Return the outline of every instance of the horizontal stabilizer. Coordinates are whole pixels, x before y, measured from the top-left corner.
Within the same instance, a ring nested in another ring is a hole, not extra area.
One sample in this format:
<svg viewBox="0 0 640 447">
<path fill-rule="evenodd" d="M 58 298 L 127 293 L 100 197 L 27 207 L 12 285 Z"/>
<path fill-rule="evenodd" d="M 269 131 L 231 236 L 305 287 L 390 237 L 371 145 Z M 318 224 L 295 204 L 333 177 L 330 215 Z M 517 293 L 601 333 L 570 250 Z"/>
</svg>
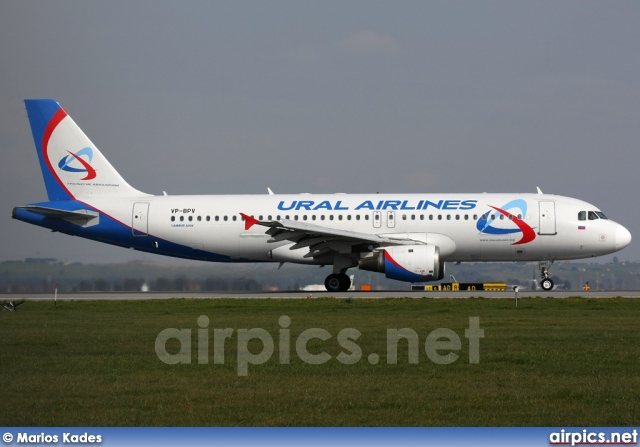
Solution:
<svg viewBox="0 0 640 447">
<path fill-rule="evenodd" d="M 72 211 L 53 208 L 35 205 L 20 206 L 18 208 L 45 216 L 64 220 L 76 225 L 87 227 L 95 225 L 99 223 L 99 212 L 84 209 Z"/>
</svg>

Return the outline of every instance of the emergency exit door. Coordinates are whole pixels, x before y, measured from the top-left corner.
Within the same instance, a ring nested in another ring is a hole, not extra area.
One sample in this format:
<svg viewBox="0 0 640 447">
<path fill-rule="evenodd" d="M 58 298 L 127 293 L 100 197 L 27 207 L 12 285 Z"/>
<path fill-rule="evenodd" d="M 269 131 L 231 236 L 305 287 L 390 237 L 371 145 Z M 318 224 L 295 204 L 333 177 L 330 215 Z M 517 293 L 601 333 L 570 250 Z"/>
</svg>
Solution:
<svg viewBox="0 0 640 447">
<path fill-rule="evenodd" d="M 395 228 L 395 211 L 388 211 L 387 214 L 387 227 L 390 228 Z"/>
</svg>

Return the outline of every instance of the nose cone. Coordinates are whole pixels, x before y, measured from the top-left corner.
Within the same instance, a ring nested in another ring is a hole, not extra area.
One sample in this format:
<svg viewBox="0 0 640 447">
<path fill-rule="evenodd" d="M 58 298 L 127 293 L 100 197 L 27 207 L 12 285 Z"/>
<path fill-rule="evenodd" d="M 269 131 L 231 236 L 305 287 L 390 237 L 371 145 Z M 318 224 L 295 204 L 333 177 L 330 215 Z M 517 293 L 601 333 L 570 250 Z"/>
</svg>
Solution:
<svg viewBox="0 0 640 447">
<path fill-rule="evenodd" d="M 616 250 L 620 250 L 624 248 L 630 244 L 632 238 L 630 232 L 626 228 L 621 225 L 618 225 L 615 236 Z"/>
</svg>

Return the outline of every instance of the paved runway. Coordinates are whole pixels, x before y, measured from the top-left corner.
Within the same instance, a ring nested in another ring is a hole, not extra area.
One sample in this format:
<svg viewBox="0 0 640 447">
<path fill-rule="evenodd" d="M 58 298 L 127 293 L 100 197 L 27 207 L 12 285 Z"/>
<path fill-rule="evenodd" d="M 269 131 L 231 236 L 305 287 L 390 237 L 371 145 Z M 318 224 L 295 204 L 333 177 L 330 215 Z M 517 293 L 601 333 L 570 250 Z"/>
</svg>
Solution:
<svg viewBox="0 0 640 447">
<path fill-rule="evenodd" d="M 512 291 L 374 291 L 354 291 L 339 293 L 333 293 L 318 291 L 294 291 L 288 292 L 204 293 L 168 292 L 113 292 L 109 293 L 95 292 L 64 294 L 58 294 L 57 300 L 142 300 L 183 298 L 194 299 L 214 299 L 229 298 L 252 299 L 308 299 L 329 297 L 339 299 L 353 298 L 358 299 L 403 298 L 469 298 L 473 297 L 507 299 L 514 299 L 516 294 Z M 587 292 L 581 291 L 522 291 L 518 292 L 518 298 L 540 297 L 545 298 L 566 298 L 570 297 L 611 298 L 617 297 L 630 298 L 640 298 L 640 291 L 592 291 Z M 54 294 L 0 294 L 0 300 L 14 301 L 22 299 L 31 300 L 54 300 Z"/>
</svg>

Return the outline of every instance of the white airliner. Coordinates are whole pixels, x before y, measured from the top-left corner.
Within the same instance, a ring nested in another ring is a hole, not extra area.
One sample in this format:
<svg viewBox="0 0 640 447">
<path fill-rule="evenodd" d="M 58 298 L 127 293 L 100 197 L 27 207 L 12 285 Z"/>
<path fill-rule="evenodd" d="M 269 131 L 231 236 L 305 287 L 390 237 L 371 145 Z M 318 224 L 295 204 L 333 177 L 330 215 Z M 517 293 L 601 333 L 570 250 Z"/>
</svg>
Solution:
<svg viewBox="0 0 640 447">
<path fill-rule="evenodd" d="M 409 282 L 435 281 L 444 278 L 445 262 L 510 261 L 538 261 L 544 291 L 554 288 L 548 269 L 554 261 L 593 257 L 616 252 L 630 244 L 631 236 L 627 229 L 606 217 L 597 207 L 581 200 L 538 192 L 534 194 L 273 194 L 270 189 L 265 195 L 150 195 L 139 191 L 128 184 L 55 100 L 25 100 L 25 102 L 49 200 L 14 208 L 13 218 L 59 232 L 120 246 L 167 256 L 217 262 L 284 262 L 332 266 L 333 272 L 326 278 L 325 285 L 330 292 L 347 291 L 352 283 L 346 271 L 353 267 L 385 274 L 389 278 Z"/>
</svg>

